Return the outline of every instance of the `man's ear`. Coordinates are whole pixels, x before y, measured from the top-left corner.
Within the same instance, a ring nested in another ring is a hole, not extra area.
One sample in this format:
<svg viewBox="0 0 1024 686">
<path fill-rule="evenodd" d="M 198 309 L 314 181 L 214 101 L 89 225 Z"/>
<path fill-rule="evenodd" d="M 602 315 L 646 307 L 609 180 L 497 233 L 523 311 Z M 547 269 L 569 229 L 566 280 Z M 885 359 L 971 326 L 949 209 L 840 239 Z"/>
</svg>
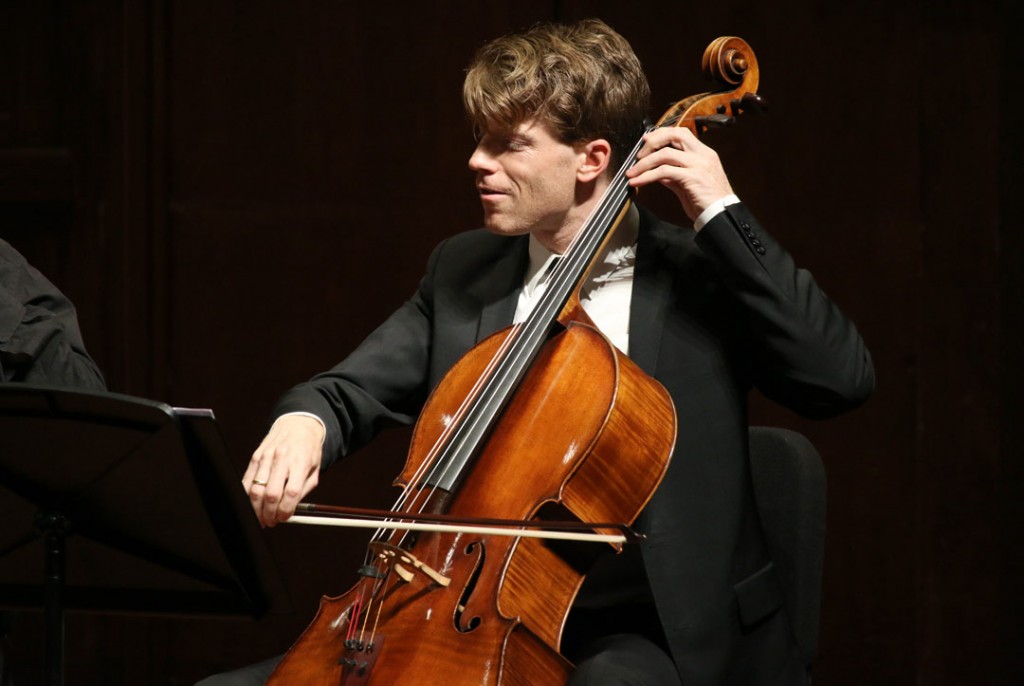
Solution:
<svg viewBox="0 0 1024 686">
<path fill-rule="evenodd" d="M 606 139 L 598 138 L 578 145 L 578 151 L 580 158 L 580 162 L 577 172 L 577 181 L 586 183 L 594 180 L 601 176 L 608 168 L 611 162 L 611 145 Z"/>
</svg>

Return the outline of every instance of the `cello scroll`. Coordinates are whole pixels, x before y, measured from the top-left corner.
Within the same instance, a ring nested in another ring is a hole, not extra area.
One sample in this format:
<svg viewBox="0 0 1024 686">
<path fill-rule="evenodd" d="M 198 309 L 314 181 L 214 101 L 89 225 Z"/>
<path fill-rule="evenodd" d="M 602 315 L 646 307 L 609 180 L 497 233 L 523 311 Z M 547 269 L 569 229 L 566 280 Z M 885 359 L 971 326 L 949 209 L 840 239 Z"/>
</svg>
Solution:
<svg viewBox="0 0 1024 686">
<path fill-rule="evenodd" d="M 666 111 L 658 122 L 657 126 L 684 126 L 699 136 L 709 129 L 730 126 L 735 123 L 737 117 L 744 113 L 761 113 L 768 107 L 765 99 L 757 93 L 759 82 L 759 71 L 757 59 L 749 44 L 741 38 L 730 36 L 717 38 L 708 45 L 702 57 L 702 69 L 705 75 L 723 87 L 723 89 L 694 95 L 677 102 Z"/>
</svg>

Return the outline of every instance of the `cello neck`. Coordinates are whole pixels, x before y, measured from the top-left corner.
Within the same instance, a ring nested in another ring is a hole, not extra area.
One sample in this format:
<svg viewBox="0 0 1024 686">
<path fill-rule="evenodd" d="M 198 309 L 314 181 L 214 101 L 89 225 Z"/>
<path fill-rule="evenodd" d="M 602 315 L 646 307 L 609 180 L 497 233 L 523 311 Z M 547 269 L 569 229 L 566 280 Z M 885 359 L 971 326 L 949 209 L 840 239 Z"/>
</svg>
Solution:
<svg viewBox="0 0 1024 686">
<path fill-rule="evenodd" d="M 584 317 L 579 303 L 578 292 L 592 265 L 610 239 L 628 210 L 631 191 L 625 175 L 642 143 L 641 139 L 612 179 L 602 196 L 553 271 L 546 290 L 526 319 L 510 331 L 507 340 L 489 366 L 474 399 L 466 405 L 465 410 L 435 462 L 437 466 L 427 478 L 427 482 L 449 492 L 456 488 L 476 452 L 505 408 L 545 343 L 559 326 Z"/>
</svg>

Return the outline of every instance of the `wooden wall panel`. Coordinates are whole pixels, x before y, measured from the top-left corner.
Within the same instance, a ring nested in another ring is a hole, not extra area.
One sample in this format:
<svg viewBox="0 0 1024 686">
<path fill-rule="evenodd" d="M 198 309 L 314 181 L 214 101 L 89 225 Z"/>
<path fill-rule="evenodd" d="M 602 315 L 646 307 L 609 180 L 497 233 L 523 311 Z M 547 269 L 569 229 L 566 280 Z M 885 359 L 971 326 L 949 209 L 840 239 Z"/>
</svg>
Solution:
<svg viewBox="0 0 1024 686">
<path fill-rule="evenodd" d="M 335 362 L 413 290 L 431 247 L 444 236 L 479 224 L 479 209 L 465 164 L 473 143 L 458 100 L 463 68 L 481 41 L 541 19 L 602 16 L 632 41 L 651 78 L 655 109 L 706 87 L 697 73 L 701 51 L 718 34 L 743 35 L 758 54 L 769 114 L 712 136 L 738 193 L 857 323 L 872 349 L 880 383 L 867 407 L 833 422 L 805 422 L 754 397 L 753 421 L 797 428 L 814 440 L 828 463 L 830 510 L 818 682 L 833 684 L 1009 684 L 1022 665 L 1009 648 L 1020 641 L 1021 479 L 1020 247 L 1012 200 L 1021 177 L 1020 135 L 1010 120 L 1018 81 L 1008 28 L 1021 11 L 999 2 L 823 3 L 789 0 L 770 5 L 743 0 L 693 6 L 587 0 L 362 4 L 91 0 L 78 3 L 9 2 L 0 7 L 0 234 L 19 245 L 77 302 L 88 345 L 116 391 L 215 410 L 239 470 L 260 437 L 273 400 L 290 385 Z M 362 536 L 280 527 L 266 533 L 293 596 L 294 612 L 257 621 L 73 615 L 69 623 L 69 683 L 191 683 L 202 674 L 276 653 L 303 627 L 320 593 L 345 590 Z M 403 456 L 406 433 L 398 431 L 329 473 L 317 499 L 379 505 Z M 11 640 L 20 685 L 36 683 L 40 618 L 26 615 Z M 667 216 L 680 218 L 672 197 L 652 191 L 641 199 Z"/>
<path fill-rule="evenodd" d="M 921 330 L 919 423 L 922 428 L 916 458 L 918 499 L 916 516 L 918 677 L 923 681 L 965 682 L 975 680 L 979 665 L 994 664 L 1010 644 L 1004 644 L 995 618 L 1004 601 L 999 596 L 995 517 L 1000 438 L 999 203 L 998 188 L 1000 112 L 989 104 L 998 98 L 999 72 L 985 67 L 996 62 L 1000 45 L 990 39 L 1000 17 L 983 3 L 960 13 L 941 6 L 927 8 L 923 45 L 932 67 L 922 78 L 923 202 L 927 229 L 922 239 Z"/>
<path fill-rule="evenodd" d="M 999 125 L 999 255 L 998 260 L 1000 330 L 997 368 L 1001 388 L 999 409 L 1000 452 L 992 495 L 995 509 L 993 529 L 996 575 L 995 641 L 999 647 L 993 659 L 993 673 L 1002 676 L 1003 683 L 1011 683 L 1016 676 L 1024 673 L 1024 655 L 1014 647 L 1024 644 L 1024 590 L 1020 582 L 1024 575 L 1024 538 L 1020 534 L 1024 516 L 1024 429 L 1024 368 L 1020 361 L 1020 341 L 1024 340 L 1024 236 L 1018 223 L 1020 182 L 1024 177 L 1024 128 L 1018 125 L 1020 115 L 1007 115 Z M 1013 68 L 1001 68 L 999 72 L 1000 90 L 997 108 L 1000 113 L 1013 113 L 1016 99 L 1024 86 L 1024 74 Z M 1013 3 L 1001 18 L 1005 26 L 1014 27 L 1024 25 L 1024 5 Z M 999 64 L 1004 65 L 1017 48 L 1008 31 L 999 45 Z"/>
</svg>

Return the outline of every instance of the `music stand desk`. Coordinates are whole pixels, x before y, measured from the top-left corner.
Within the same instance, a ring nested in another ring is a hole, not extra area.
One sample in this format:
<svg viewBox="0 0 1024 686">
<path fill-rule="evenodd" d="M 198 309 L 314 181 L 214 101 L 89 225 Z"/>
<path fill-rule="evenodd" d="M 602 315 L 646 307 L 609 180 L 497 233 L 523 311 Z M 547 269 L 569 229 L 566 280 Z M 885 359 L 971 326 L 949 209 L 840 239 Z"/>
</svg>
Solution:
<svg viewBox="0 0 1024 686">
<path fill-rule="evenodd" d="M 63 684 L 63 610 L 258 617 L 288 606 L 285 590 L 211 412 L 170 407 L 161 403 L 112 393 L 93 393 L 19 384 L 0 384 L 0 607 L 45 609 L 47 684 Z"/>
</svg>

